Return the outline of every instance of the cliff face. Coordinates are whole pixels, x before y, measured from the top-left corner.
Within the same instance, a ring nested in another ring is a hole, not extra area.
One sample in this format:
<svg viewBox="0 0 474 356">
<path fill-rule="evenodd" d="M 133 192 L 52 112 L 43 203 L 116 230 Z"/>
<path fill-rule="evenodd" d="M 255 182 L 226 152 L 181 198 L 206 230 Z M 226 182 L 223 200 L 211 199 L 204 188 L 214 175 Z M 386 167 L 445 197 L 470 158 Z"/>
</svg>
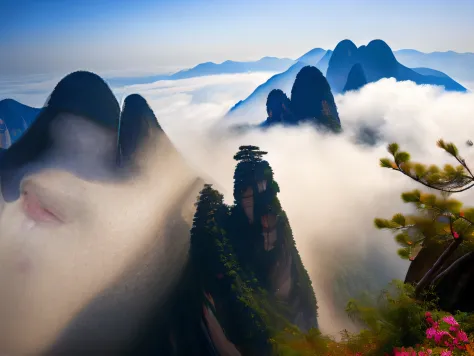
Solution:
<svg viewBox="0 0 474 356">
<path fill-rule="evenodd" d="M 203 306 L 207 308 L 212 305 L 212 316 L 206 308 L 206 315 L 215 319 L 212 324 L 228 354 L 257 355 L 272 355 L 272 346 L 269 340 L 275 333 L 290 325 L 295 325 L 304 331 L 317 326 L 317 305 L 311 282 L 296 248 L 289 223 L 277 197 L 279 190 L 277 183 L 273 179 L 273 173 L 269 164 L 260 157 L 266 153 L 253 146 L 242 146 L 240 152 L 234 157 L 238 162 L 234 177 L 234 194 L 235 204 L 229 207 L 224 204 L 222 195 L 208 185 L 202 190 L 197 206 L 192 233 L 191 253 L 194 266 L 199 272 L 199 279 L 203 292 Z"/>
</svg>

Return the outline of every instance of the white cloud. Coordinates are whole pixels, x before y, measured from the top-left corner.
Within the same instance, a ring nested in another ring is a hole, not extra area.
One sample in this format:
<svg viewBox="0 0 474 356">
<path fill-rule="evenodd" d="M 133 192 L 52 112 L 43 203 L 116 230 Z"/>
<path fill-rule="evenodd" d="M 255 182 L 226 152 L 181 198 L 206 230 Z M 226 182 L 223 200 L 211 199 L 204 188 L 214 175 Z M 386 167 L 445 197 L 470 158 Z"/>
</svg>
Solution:
<svg viewBox="0 0 474 356">
<path fill-rule="evenodd" d="M 239 135 L 229 134 L 216 127 L 222 116 L 233 104 L 249 95 L 255 87 L 269 78 L 272 74 L 251 74 L 214 76 L 174 81 L 166 81 L 115 89 L 119 98 L 135 92 L 141 94 L 148 100 L 164 129 L 193 167 L 206 179 L 213 182 L 225 195 L 227 202 L 232 203 L 233 171 L 236 163 L 232 158 L 240 145 L 254 144 L 269 152 L 267 158 L 272 166 L 281 190 L 279 197 L 288 215 L 300 253 L 313 281 L 320 308 L 320 324 L 323 331 L 334 333 L 349 325 L 343 309 L 334 300 L 346 297 L 335 277 L 344 278 L 344 285 L 351 286 L 352 292 L 366 288 L 381 289 L 393 278 L 403 278 L 409 263 L 398 258 L 392 236 L 373 227 L 373 217 L 388 217 L 397 212 L 407 212 L 409 208 L 400 201 L 400 193 L 417 186 L 407 178 L 378 166 L 378 159 L 387 155 L 385 149 L 386 143 L 397 140 L 416 160 L 429 163 L 442 163 L 450 160 L 436 145 L 436 140 L 442 138 L 457 143 L 468 162 L 473 162 L 474 152 L 464 144 L 474 130 L 474 94 L 447 93 L 435 87 L 416 85 L 410 82 L 396 82 L 388 78 L 368 85 L 360 91 L 336 97 L 339 112 L 345 132 L 337 137 L 328 137 L 307 127 L 289 129 L 275 128 L 264 133 L 257 131 Z M 383 142 L 375 147 L 365 147 L 354 145 L 353 140 L 361 123 L 379 128 Z M 265 111 L 262 107 L 262 117 L 242 117 L 242 122 L 263 121 Z M 465 198 L 474 204 L 466 193 Z"/>
<path fill-rule="evenodd" d="M 280 198 L 283 208 L 287 211 L 300 252 L 313 281 L 320 308 L 320 323 L 323 331 L 334 333 L 345 327 L 350 327 L 343 311 L 335 300 L 344 296 L 336 277 L 345 276 L 344 283 L 352 286 L 352 292 L 366 288 L 381 289 L 393 278 L 403 278 L 409 263 L 401 260 L 396 254 L 397 247 L 390 234 L 378 231 L 372 226 L 374 217 L 389 217 L 398 212 L 408 212 L 409 207 L 401 202 L 400 193 L 418 186 L 406 177 L 378 166 L 378 159 L 386 155 L 385 144 L 396 140 L 419 161 L 430 163 L 449 162 L 449 157 L 435 146 L 437 139 L 442 138 L 457 143 L 468 162 L 474 158 L 473 153 L 465 144 L 474 128 L 474 94 L 445 93 L 440 88 L 387 79 L 366 86 L 360 91 L 347 94 L 336 98 L 345 133 L 338 137 L 328 137 L 306 127 L 291 129 L 276 128 L 264 133 L 257 131 L 237 136 L 221 132 L 213 126 L 228 109 L 245 95 L 237 95 L 244 85 L 244 76 L 223 77 L 194 79 L 193 83 L 201 81 L 209 90 L 209 100 L 193 103 L 194 90 L 183 93 L 183 87 L 190 89 L 189 83 L 175 83 L 177 94 L 167 87 L 168 95 L 156 97 L 156 88 L 134 88 L 148 98 L 162 125 L 182 152 L 203 175 L 212 179 L 225 194 L 228 202 L 232 202 L 233 171 L 236 163 L 231 158 L 241 144 L 254 144 L 269 152 L 267 158 L 272 166 L 281 189 Z M 361 122 L 378 127 L 384 141 L 375 147 L 356 146 L 352 141 Z M 212 86 L 217 86 L 217 81 L 236 89 L 236 94 L 213 92 Z M 243 117 L 242 122 L 264 121 L 264 116 L 259 118 Z"/>
</svg>

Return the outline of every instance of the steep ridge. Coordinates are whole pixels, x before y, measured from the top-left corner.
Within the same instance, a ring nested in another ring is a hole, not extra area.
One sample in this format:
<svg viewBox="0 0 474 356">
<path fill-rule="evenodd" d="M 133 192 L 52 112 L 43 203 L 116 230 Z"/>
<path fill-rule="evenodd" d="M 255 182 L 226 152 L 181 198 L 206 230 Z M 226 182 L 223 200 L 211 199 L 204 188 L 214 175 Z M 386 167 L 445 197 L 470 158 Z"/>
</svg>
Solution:
<svg viewBox="0 0 474 356">
<path fill-rule="evenodd" d="M 328 50 L 325 54 L 316 65 L 317 68 L 322 72 L 324 76 L 327 76 L 327 71 L 329 64 L 329 62 L 332 56 L 333 52 L 332 50 Z M 310 64 L 312 63 L 307 63 Z"/>
<path fill-rule="evenodd" d="M 266 128 L 276 125 L 284 125 L 286 126 L 307 123 L 314 125 L 319 129 L 337 132 L 341 132 L 341 125 L 336 105 L 329 84 L 319 69 L 313 66 L 304 66 L 297 74 L 291 90 L 291 101 L 282 89 L 272 89 L 268 94 L 266 103 L 267 119 L 257 126 L 253 125 L 236 125 L 231 127 L 237 132 L 249 130 L 257 127 Z M 256 96 L 254 107 L 262 100 Z M 263 94 L 262 90 L 259 95 Z"/>
<path fill-rule="evenodd" d="M 311 282 L 298 253 L 288 220 L 276 196 L 280 189 L 273 179 L 273 173 L 269 164 L 261 157 L 267 153 L 254 146 L 242 146 L 234 157 L 238 162 L 234 176 L 234 205 L 230 207 L 223 204 L 223 196 L 209 185 L 205 186 L 199 197 L 191 237 L 191 256 L 202 290 L 202 302 L 207 314 L 216 319 L 224 339 L 225 349 L 229 354 L 256 355 L 272 355 L 272 348 L 270 338 L 284 328 L 295 325 L 304 331 L 317 326 L 317 306 Z"/>
<path fill-rule="evenodd" d="M 265 113 L 265 109 L 263 105 L 261 107 L 259 104 L 264 102 L 272 90 L 279 89 L 286 93 L 290 92 L 291 89 L 297 74 L 306 65 L 302 62 L 298 62 L 291 66 L 287 71 L 273 76 L 264 83 L 259 86 L 244 100 L 240 101 L 232 107 L 227 115 L 228 118 L 244 116 L 257 117 L 262 117 Z"/>
<path fill-rule="evenodd" d="M 264 113 L 263 104 L 272 90 L 279 89 L 286 93 L 290 93 L 291 90 L 297 75 L 301 69 L 310 64 L 302 61 L 299 61 L 291 66 L 287 71 L 273 76 L 264 83 L 259 86 L 245 99 L 240 101 L 233 106 L 226 115 L 226 118 L 237 118 L 243 116 L 247 118 L 256 118 L 261 117 Z M 326 65 L 331 57 L 331 51 L 327 51 L 315 66 L 323 72 Z"/>
</svg>

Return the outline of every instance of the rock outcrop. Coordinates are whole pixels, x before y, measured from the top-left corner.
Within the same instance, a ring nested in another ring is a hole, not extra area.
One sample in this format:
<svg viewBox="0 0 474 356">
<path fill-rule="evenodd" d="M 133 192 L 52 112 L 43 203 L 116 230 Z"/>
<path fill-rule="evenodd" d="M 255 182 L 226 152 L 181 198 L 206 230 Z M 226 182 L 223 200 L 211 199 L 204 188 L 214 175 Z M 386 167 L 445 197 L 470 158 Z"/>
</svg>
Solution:
<svg viewBox="0 0 474 356">
<path fill-rule="evenodd" d="M 298 122 L 302 122 L 309 121 L 320 126 L 325 126 L 334 130 L 340 129 L 340 121 L 333 95 L 327 80 L 316 67 L 306 66 L 298 73 L 291 92 L 291 103 L 293 112 Z"/>
<path fill-rule="evenodd" d="M 320 70 L 313 66 L 304 66 L 297 74 L 291 90 L 291 101 L 281 89 L 273 89 L 269 94 L 267 98 L 266 107 L 268 116 L 266 120 L 258 126 L 265 128 L 278 124 L 287 126 L 305 123 L 310 123 L 321 129 L 337 132 L 341 131 L 341 126 L 334 98 L 332 94 L 330 86 Z"/>
<path fill-rule="evenodd" d="M 242 146 L 234 158 L 238 161 L 234 177 L 234 205 L 230 207 L 224 204 L 222 195 L 207 184 L 201 192 L 194 220 L 191 242 L 191 254 L 194 267 L 198 272 L 198 279 L 203 291 L 203 305 L 207 319 L 210 323 L 214 334 L 219 336 L 220 344 L 229 354 L 256 355 L 272 355 L 272 347 L 269 339 L 277 332 L 290 325 L 295 325 L 304 331 L 317 326 L 317 305 L 311 282 L 298 253 L 288 220 L 277 198 L 279 187 L 273 179 L 273 173 L 269 164 L 260 157 L 266 153 L 253 146 Z"/>
<path fill-rule="evenodd" d="M 268 117 L 267 117 L 266 121 L 261 124 L 261 127 L 271 126 L 275 124 L 294 124 L 294 117 L 291 110 L 291 104 L 290 100 L 287 96 L 282 90 L 278 89 L 274 89 L 269 93 L 266 104 L 267 112 Z"/>
</svg>

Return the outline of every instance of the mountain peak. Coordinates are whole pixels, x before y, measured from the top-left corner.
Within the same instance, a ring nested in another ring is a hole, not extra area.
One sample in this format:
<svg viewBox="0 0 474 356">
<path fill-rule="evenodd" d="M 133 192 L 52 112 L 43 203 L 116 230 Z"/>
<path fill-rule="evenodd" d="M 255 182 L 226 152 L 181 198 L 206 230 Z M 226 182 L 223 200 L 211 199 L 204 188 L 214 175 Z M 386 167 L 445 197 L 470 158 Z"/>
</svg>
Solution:
<svg viewBox="0 0 474 356">
<path fill-rule="evenodd" d="M 291 99 L 292 109 L 297 120 L 302 121 L 310 120 L 317 124 L 322 124 L 331 128 L 333 123 L 340 128 L 340 124 L 336 106 L 334 100 L 329 83 L 319 69 L 313 66 L 304 66 L 297 75 L 291 93 Z"/>
<path fill-rule="evenodd" d="M 327 75 L 327 79 L 333 91 L 337 93 L 342 92 L 347 80 L 347 76 L 353 65 L 357 63 L 359 59 L 357 46 L 351 41 L 346 39 L 338 43 L 332 54 L 328 64 Z"/>
<path fill-rule="evenodd" d="M 393 53 L 391 48 L 389 47 L 387 43 L 382 40 L 377 39 L 370 42 L 369 43 L 365 48 L 365 50 L 369 52 L 379 60 L 385 60 L 396 61 L 396 59 Z"/>
<path fill-rule="evenodd" d="M 357 46 L 352 41 L 348 39 L 344 39 L 337 44 L 333 52 L 335 53 L 343 51 L 353 51 L 353 52 L 357 51 Z"/>
<path fill-rule="evenodd" d="M 364 66 L 366 76 L 369 81 L 376 81 L 382 78 L 387 78 L 392 77 L 399 78 L 400 74 L 399 71 L 400 65 L 396 59 L 391 49 L 386 42 L 379 40 L 373 40 L 366 46 L 359 47 L 358 53 L 359 59 Z"/>
</svg>

